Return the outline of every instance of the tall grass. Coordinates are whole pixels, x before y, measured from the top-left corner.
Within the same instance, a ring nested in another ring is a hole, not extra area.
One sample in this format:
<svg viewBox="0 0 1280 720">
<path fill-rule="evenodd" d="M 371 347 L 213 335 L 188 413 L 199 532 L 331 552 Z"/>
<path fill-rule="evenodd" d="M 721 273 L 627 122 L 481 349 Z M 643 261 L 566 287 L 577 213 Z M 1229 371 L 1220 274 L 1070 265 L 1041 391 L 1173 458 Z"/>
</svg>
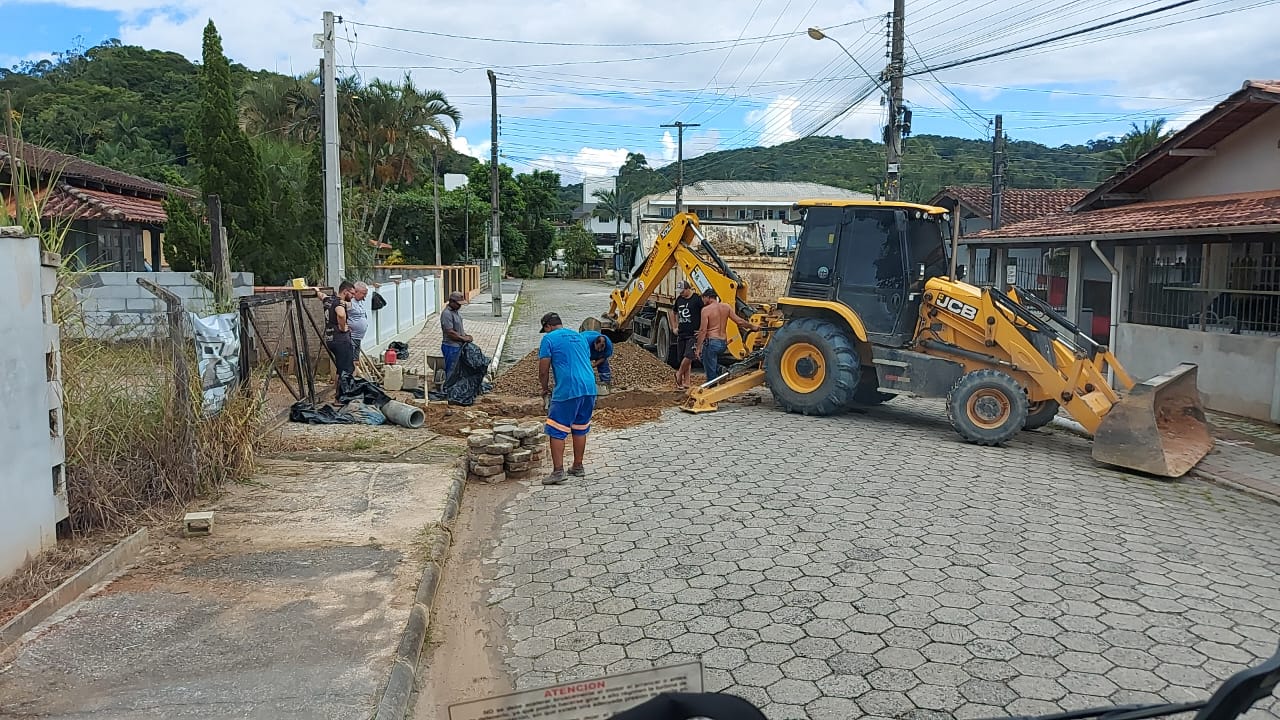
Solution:
<svg viewBox="0 0 1280 720">
<path fill-rule="evenodd" d="M 128 531 L 145 522 L 161 520 L 182 505 L 252 473 L 262 403 L 250 392 L 236 393 L 216 417 L 203 417 L 194 348 L 190 337 L 168 338 L 160 324 L 161 337 L 150 341 L 122 340 L 137 335 L 136 328 L 104 328 L 87 312 L 76 290 L 85 275 L 100 268 L 78 269 L 66 251 L 71 220 L 42 218 L 48 188 L 55 187 L 61 168 L 28 168 L 20 159 L 7 168 L 8 183 L 0 188 L 0 224 L 19 224 L 41 240 L 44 251 L 61 256 L 53 302 L 54 320 L 61 325 L 61 368 L 67 486 L 71 530 L 75 533 Z M 191 375 L 187 393 L 178 395 L 172 360 L 174 344 L 186 355 Z M 13 150 L 21 135 L 0 123 L 14 158 L 22 156 Z"/>
</svg>

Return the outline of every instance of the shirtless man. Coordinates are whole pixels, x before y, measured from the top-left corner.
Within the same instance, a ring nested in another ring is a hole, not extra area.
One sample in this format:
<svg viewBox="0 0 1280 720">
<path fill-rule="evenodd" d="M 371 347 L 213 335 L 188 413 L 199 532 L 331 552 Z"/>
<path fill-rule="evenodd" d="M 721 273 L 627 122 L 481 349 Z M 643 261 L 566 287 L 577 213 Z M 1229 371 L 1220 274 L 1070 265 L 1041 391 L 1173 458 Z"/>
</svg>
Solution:
<svg viewBox="0 0 1280 720">
<path fill-rule="evenodd" d="M 722 372 L 719 362 L 719 356 L 727 350 L 727 323 L 730 319 L 737 325 L 750 331 L 757 331 L 758 327 L 737 315 L 731 306 L 718 300 L 718 295 L 713 288 L 702 292 L 701 326 L 698 332 L 695 353 L 700 358 L 706 374 L 707 382 L 716 379 Z"/>
</svg>

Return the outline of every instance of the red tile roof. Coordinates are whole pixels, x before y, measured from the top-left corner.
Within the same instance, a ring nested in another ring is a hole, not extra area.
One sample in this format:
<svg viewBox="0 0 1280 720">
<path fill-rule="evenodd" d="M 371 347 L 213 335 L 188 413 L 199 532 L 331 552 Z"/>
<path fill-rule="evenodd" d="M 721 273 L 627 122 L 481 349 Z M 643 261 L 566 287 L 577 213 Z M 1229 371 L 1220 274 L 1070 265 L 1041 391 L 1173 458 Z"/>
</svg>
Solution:
<svg viewBox="0 0 1280 720">
<path fill-rule="evenodd" d="M 105 191 L 74 187 L 66 183 L 60 183 L 44 198 L 42 217 L 72 220 L 111 220 L 128 222 L 164 224 L 168 221 L 161 199 L 118 194 Z"/>
<path fill-rule="evenodd" d="M 1169 154 L 1172 149 L 1209 149 L 1280 104 L 1280 80 L 1252 80 L 1244 82 L 1242 87 L 1197 119 L 1098 185 L 1072 206 L 1074 210 L 1098 209 L 1114 203 L 1107 196 L 1139 194 L 1159 180 L 1191 160 L 1193 156 Z"/>
<path fill-rule="evenodd" d="M 158 182 L 111 169 L 83 159 L 26 142 L 14 143 L 15 149 L 10 150 L 5 138 L 0 137 L 0 165 L 8 164 L 19 151 L 24 164 L 46 175 L 55 175 L 61 180 L 74 185 L 96 184 L 120 192 L 130 192 L 162 197 L 180 190 Z"/>
<path fill-rule="evenodd" d="M 971 241 L 1060 237 L 1075 237 L 1106 236 L 1119 240 L 1127 235 L 1137 238 L 1163 233 L 1180 234 L 1190 231 L 1227 227 L 1280 226 L 1280 189 L 1163 201 L 1141 202 L 1113 208 L 1059 214 L 1006 225 L 996 230 L 987 230 L 965 237 Z"/>
<path fill-rule="evenodd" d="M 1003 224 L 1029 220 L 1059 213 L 1088 194 L 1088 189 L 1023 189 L 1007 188 L 1003 192 L 1001 206 Z M 991 214 L 991 190 L 989 186 L 947 186 L 929 202 L 936 205 L 943 198 L 957 199 L 983 217 L 989 218 Z"/>
</svg>

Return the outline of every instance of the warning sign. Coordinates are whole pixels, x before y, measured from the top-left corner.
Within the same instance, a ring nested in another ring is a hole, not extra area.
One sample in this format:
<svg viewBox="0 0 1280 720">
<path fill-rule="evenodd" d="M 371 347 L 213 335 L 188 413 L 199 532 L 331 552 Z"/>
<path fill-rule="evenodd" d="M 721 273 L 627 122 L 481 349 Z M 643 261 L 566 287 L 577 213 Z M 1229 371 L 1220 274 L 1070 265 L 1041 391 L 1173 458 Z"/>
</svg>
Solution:
<svg viewBox="0 0 1280 720">
<path fill-rule="evenodd" d="M 654 669 L 573 682 L 452 705 L 449 709 L 449 720 L 528 720 L 536 718 L 551 720 L 603 720 L 666 692 L 702 692 L 702 669 L 700 663 L 688 663 Z"/>
</svg>

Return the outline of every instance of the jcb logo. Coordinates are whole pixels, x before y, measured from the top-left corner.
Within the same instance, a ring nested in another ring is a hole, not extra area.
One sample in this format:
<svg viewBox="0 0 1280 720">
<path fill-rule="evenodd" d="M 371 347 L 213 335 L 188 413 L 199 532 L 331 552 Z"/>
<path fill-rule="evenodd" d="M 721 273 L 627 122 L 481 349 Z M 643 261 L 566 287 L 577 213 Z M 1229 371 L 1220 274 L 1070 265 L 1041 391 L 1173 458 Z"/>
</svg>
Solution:
<svg viewBox="0 0 1280 720">
<path fill-rule="evenodd" d="M 978 309 L 959 300 L 944 294 L 938 294 L 934 303 L 939 307 L 958 315 L 963 318 L 971 321 L 976 319 L 978 313 Z"/>
</svg>

